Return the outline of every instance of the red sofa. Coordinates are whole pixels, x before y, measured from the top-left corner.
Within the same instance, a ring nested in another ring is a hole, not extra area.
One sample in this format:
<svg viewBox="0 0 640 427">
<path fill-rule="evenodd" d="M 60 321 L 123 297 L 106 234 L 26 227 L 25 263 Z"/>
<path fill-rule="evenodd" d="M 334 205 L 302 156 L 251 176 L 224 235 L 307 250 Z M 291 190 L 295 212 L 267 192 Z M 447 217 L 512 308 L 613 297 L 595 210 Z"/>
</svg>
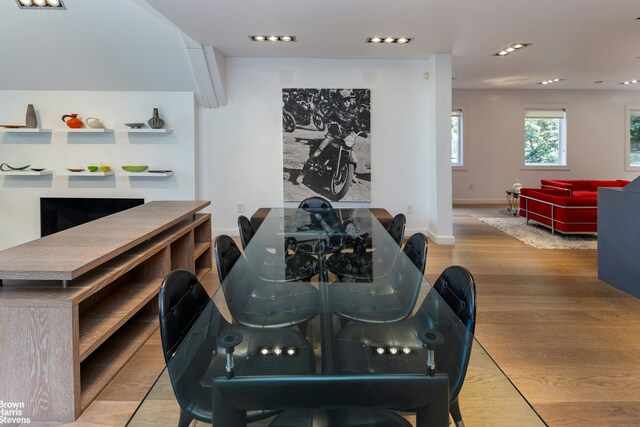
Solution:
<svg viewBox="0 0 640 427">
<path fill-rule="evenodd" d="M 541 180 L 541 188 L 521 188 L 519 215 L 550 228 L 553 232 L 558 231 L 565 234 L 578 234 L 582 233 L 597 234 L 597 187 L 623 187 L 630 183 L 625 180 Z"/>
</svg>

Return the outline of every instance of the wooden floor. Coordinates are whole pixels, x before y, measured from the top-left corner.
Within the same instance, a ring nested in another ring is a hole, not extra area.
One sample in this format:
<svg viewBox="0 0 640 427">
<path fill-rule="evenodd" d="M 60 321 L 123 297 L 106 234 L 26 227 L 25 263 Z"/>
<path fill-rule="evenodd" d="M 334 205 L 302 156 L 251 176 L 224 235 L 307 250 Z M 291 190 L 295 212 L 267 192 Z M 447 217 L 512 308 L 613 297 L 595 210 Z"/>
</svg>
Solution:
<svg viewBox="0 0 640 427">
<path fill-rule="evenodd" d="M 433 282 L 445 267 L 455 264 L 466 266 L 475 276 L 478 292 L 477 339 L 549 426 L 587 426 L 640 425 L 640 301 L 597 280 L 597 250 L 547 250 L 535 249 L 479 221 L 478 216 L 500 216 L 497 207 L 459 207 L 454 209 L 454 231 L 456 246 L 430 244 L 427 265 L 427 278 Z M 125 425 L 164 367 L 159 338 L 156 333 L 73 426 Z M 472 407 L 514 426 L 535 425 L 535 420 L 518 419 L 516 408 L 485 406 L 480 398 Z M 159 408 L 155 425 L 164 425 L 160 420 L 174 415 Z M 217 285 L 211 273 L 207 285 L 212 291 Z M 467 419 L 467 427 L 478 425 L 492 426 L 491 421 L 472 424 Z M 465 387 L 475 387 L 470 381 Z"/>
</svg>

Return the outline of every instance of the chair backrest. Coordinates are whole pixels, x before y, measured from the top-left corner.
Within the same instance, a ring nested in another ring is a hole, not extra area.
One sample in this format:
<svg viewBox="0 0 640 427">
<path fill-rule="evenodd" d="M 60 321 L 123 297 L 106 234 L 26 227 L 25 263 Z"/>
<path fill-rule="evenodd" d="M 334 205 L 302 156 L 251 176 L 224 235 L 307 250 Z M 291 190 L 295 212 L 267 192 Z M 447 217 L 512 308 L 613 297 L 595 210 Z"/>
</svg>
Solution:
<svg viewBox="0 0 640 427">
<path fill-rule="evenodd" d="M 233 239 L 227 235 L 220 235 L 215 239 L 214 250 L 218 275 L 221 283 L 222 283 L 230 271 L 237 261 L 242 256 L 238 247 Z"/>
<path fill-rule="evenodd" d="M 313 196 L 315 197 L 310 197 L 305 199 L 299 204 L 298 208 L 308 210 L 312 212 L 317 212 L 329 209 L 333 209 L 331 203 L 327 200 L 323 198 L 318 196 Z"/>
<path fill-rule="evenodd" d="M 476 292 L 474 279 L 470 272 L 464 267 L 460 266 L 450 266 L 444 270 L 434 284 L 433 287 L 440 295 L 466 327 L 467 333 L 465 337 L 465 344 L 458 355 L 450 355 L 451 358 L 458 358 L 457 362 L 458 368 L 457 375 L 450 374 L 450 380 L 449 389 L 452 402 L 456 398 L 462 387 L 465 378 L 472 346 L 473 342 L 473 334 L 475 329 L 476 313 Z"/>
<path fill-rule="evenodd" d="M 166 276 L 161 286 L 159 294 L 159 313 L 161 338 L 165 362 L 169 361 L 200 314 L 210 301 L 209 296 L 196 277 L 191 272 L 184 270 L 174 270 Z"/>
<path fill-rule="evenodd" d="M 404 236 L 406 223 L 406 216 L 401 213 L 395 216 L 392 220 L 387 230 L 397 244 L 401 247 Z"/>
<path fill-rule="evenodd" d="M 403 251 L 419 270 L 424 274 L 426 265 L 426 260 L 428 247 L 427 242 L 427 237 L 422 233 L 414 233 L 407 241 L 404 247 Z"/>
<path fill-rule="evenodd" d="M 439 373 L 432 377 L 421 374 L 375 375 L 358 374 L 354 375 L 342 375 L 271 376 L 267 379 L 257 376 L 234 377 L 231 381 L 222 376 L 213 378 L 213 424 L 217 426 L 247 426 L 247 417 L 245 413 L 247 407 L 266 407 L 275 410 L 297 408 L 327 408 L 338 409 L 360 407 L 395 408 L 404 407 L 417 408 L 416 423 L 417 427 L 436 426 L 446 426 L 449 420 L 447 399 L 447 376 Z M 371 424 L 359 424 L 360 425 L 394 426 L 398 424 L 383 423 Z M 346 425 L 338 424 L 322 423 L 316 425 Z"/>
<path fill-rule="evenodd" d="M 436 281 L 433 286 L 443 299 L 456 314 L 467 328 L 469 332 L 474 333 L 476 317 L 476 294 L 474 278 L 466 268 L 461 266 L 450 266 L 444 270 Z"/>
<path fill-rule="evenodd" d="M 238 217 L 238 225 L 241 243 L 244 250 L 245 249 L 255 234 L 255 230 L 250 220 L 245 216 L 242 215 Z"/>
</svg>

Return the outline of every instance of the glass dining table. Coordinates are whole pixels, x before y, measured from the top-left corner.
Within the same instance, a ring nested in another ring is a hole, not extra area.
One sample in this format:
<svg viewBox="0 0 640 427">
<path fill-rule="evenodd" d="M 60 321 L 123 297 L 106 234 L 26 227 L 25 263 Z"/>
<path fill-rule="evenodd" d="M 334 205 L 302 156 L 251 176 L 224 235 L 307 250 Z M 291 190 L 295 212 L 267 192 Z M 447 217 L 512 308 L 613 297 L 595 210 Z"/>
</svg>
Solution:
<svg viewBox="0 0 640 427">
<path fill-rule="evenodd" d="M 174 390 L 183 407 L 211 399 L 214 425 L 236 425 L 247 416 L 247 411 L 269 411 L 316 407 L 344 408 L 357 406 L 418 409 L 418 425 L 448 425 L 450 385 L 463 382 L 473 338 L 471 333 L 428 282 L 423 274 L 368 209 L 303 210 L 299 209 L 272 209 L 220 285 L 232 321 L 230 326 L 220 326 L 226 323 L 213 299 L 199 316 L 167 365 Z M 350 274 L 356 262 L 359 275 Z"/>
</svg>

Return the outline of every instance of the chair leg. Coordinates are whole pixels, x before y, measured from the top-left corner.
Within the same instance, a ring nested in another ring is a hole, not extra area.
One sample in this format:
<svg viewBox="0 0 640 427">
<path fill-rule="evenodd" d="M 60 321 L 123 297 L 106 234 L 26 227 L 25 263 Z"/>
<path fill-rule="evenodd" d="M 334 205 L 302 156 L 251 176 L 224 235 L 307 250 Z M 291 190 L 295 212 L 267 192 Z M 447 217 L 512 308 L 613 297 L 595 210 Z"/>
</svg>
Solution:
<svg viewBox="0 0 640 427">
<path fill-rule="evenodd" d="M 454 421 L 455 426 L 458 427 L 464 427 L 464 423 L 462 417 L 460 409 L 458 397 L 455 400 L 450 403 L 450 413 Z"/>
<path fill-rule="evenodd" d="M 180 412 L 180 416 L 178 424 L 178 427 L 188 427 L 191 423 L 194 420 L 188 414 L 184 412 L 181 407 Z"/>
</svg>

